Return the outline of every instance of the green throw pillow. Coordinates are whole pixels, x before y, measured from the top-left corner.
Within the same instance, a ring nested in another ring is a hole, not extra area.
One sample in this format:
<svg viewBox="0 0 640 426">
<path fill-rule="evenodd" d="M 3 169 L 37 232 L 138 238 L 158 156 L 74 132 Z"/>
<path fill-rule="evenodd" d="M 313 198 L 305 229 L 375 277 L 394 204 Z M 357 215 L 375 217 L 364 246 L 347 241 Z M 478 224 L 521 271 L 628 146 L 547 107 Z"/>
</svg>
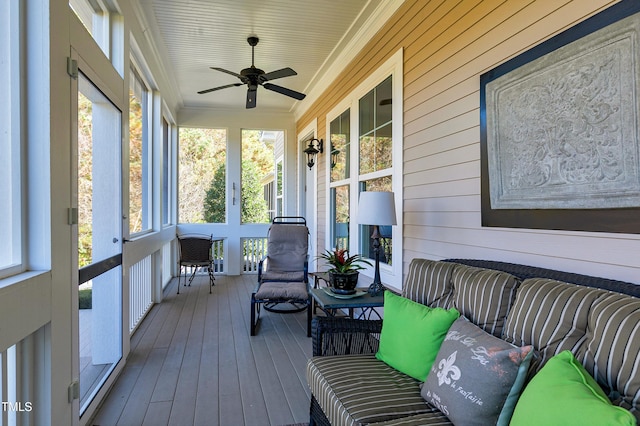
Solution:
<svg viewBox="0 0 640 426">
<path fill-rule="evenodd" d="M 420 381 L 425 380 L 450 326 L 459 316 L 459 312 L 455 309 L 431 308 L 387 291 L 384 295 L 384 317 L 379 347 L 376 357 L 390 366 Z"/>
<path fill-rule="evenodd" d="M 621 407 L 615 406 L 611 403 L 601 388 L 568 349 L 551 358 L 545 365 L 532 379 L 523 391 L 517 404 L 510 424 L 511 426 L 534 425 L 636 425 L 636 419 L 630 412 Z"/>
</svg>

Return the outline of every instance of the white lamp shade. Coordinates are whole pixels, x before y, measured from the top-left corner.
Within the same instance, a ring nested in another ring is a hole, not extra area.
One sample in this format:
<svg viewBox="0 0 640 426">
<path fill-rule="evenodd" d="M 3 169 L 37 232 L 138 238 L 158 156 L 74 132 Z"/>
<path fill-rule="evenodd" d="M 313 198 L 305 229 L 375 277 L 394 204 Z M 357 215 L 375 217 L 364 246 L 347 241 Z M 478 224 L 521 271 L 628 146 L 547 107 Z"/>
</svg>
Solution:
<svg viewBox="0 0 640 426">
<path fill-rule="evenodd" d="M 397 224 L 395 207 L 394 192 L 387 192 L 367 191 L 360 193 L 357 221 L 359 224 L 368 225 L 388 226 Z"/>
</svg>

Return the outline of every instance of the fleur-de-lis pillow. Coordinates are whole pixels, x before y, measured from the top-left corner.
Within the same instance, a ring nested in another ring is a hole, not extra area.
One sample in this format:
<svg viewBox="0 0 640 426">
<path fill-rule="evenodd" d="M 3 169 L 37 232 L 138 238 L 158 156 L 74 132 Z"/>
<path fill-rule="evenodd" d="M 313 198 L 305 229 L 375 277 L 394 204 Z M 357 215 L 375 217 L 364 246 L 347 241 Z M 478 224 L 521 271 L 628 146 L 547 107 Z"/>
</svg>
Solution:
<svg viewBox="0 0 640 426">
<path fill-rule="evenodd" d="M 522 389 L 533 352 L 533 346 L 516 347 L 486 332 L 462 316 L 453 323 L 442 344 L 421 391 L 422 398 L 445 414 L 454 425 L 508 425 L 519 395 Z"/>
</svg>

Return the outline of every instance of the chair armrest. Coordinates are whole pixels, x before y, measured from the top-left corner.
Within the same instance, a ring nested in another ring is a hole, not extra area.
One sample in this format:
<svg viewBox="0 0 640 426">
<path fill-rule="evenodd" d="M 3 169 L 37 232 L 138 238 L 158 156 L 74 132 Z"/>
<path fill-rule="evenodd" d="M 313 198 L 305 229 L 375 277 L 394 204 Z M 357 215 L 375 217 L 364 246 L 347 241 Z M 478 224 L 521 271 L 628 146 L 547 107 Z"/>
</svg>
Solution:
<svg viewBox="0 0 640 426">
<path fill-rule="evenodd" d="M 258 282 L 261 282 L 261 278 L 264 271 L 268 270 L 268 255 L 266 255 L 259 261 L 258 266 Z"/>
<path fill-rule="evenodd" d="M 340 317 L 314 317 L 312 324 L 312 334 L 313 356 L 345 355 L 350 354 L 374 354 L 378 351 L 380 333 L 382 328 L 382 320 L 362 320 Z"/>
</svg>

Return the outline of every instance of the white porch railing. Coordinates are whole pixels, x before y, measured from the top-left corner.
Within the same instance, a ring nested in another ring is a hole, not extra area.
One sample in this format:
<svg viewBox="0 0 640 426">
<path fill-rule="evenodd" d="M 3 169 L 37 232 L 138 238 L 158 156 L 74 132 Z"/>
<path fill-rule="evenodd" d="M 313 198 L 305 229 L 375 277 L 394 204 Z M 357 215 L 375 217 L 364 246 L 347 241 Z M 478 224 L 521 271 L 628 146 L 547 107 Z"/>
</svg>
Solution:
<svg viewBox="0 0 640 426">
<path fill-rule="evenodd" d="M 130 302 L 129 330 L 131 334 L 145 315 L 152 304 L 152 256 L 150 255 L 130 267 L 129 273 L 130 293 L 129 304 Z"/>
<path fill-rule="evenodd" d="M 43 365 L 46 357 L 46 349 L 44 343 L 46 339 L 45 327 L 42 327 L 7 349 L 0 352 L 0 400 L 1 404 L 0 411 L 0 426 L 22 424 L 37 424 L 46 418 L 46 413 L 38 412 L 38 406 L 44 406 L 48 402 L 38 399 L 38 388 L 45 386 L 44 371 L 33 371 L 33 365 Z"/>
<path fill-rule="evenodd" d="M 243 253 L 242 262 L 241 273 L 257 273 L 260 260 L 267 254 L 267 237 L 252 237 L 250 238 L 242 238 L 241 241 Z"/>
</svg>

